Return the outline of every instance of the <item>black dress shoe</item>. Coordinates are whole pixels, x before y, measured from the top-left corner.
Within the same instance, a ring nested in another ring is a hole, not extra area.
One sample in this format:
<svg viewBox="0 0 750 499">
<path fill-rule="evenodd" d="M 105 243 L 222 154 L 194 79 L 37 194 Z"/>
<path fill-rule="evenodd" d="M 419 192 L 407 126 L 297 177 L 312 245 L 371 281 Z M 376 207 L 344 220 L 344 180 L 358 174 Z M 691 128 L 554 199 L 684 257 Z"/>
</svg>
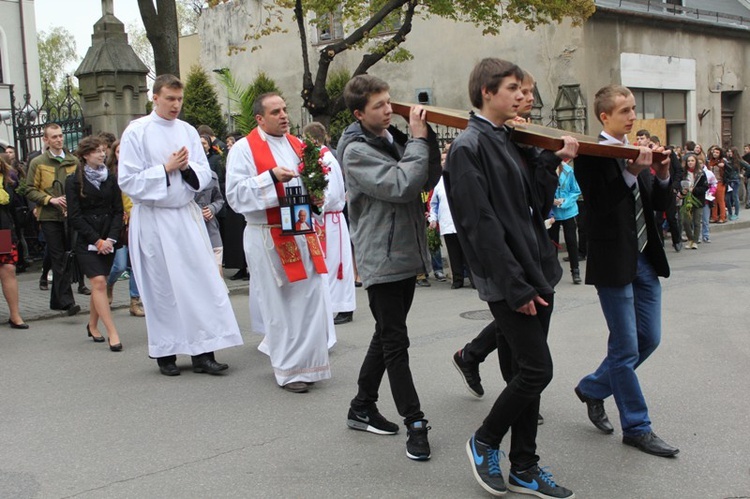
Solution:
<svg viewBox="0 0 750 499">
<path fill-rule="evenodd" d="M 215 358 L 215 353 L 213 352 L 208 352 L 204 355 L 208 355 L 211 360 L 215 362 L 219 366 L 220 366 L 222 370 L 225 370 L 229 368 L 228 364 L 217 362 Z"/>
<path fill-rule="evenodd" d="M 78 287 L 78 294 L 87 295 L 91 295 L 91 290 L 87 287 L 84 285 Z"/>
<path fill-rule="evenodd" d="M 86 328 L 88 336 L 88 337 L 92 338 L 94 342 L 104 342 L 105 340 L 106 339 L 102 336 L 94 336 L 91 331 L 89 325 L 87 324 Z"/>
<path fill-rule="evenodd" d="M 176 355 L 171 355 L 173 356 L 160 357 L 156 359 L 161 373 L 166 376 L 175 376 L 180 375 L 180 371 L 176 365 Z"/>
<path fill-rule="evenodd" d="M 123 347 L 121 343 L 114 344 L 114 345 L 110 343 L 112 342 L 108 340 L 109 347 L 111 351 L 116 352 L 118 352 L 122 351 Z"/>
<path fill-rule="evenodd" d="M 463 281 L 456 281 L 452 283 L 451 288 L 452 289 L 459 289 L 464 287 L 464 285 Z"/>
<path fill-rule="evenodd" d="M 193 372 L 197 373 L 218 374 L 227 369 L 228 365 L 218 363 L 205 354 L 197 356 L 193 356 Z"/>
<path fill-rule="evenodd" d="M 78 304 L 73 304 L 65 309 L 66 315 L 70 316 L 74 316 L 80 312 L 81 308 Z"/>
<path fill-rule="evenodd" d="M 334 317 L 333 321 L 335 325 L 341 325 L 347 323 L 352 322 L 353 318 L 353 312 L 340 312 Z"/>
<path fill-rule="evenodd" d="M 174 363 L 169 364 L 161 365 L 159 367 L 161 374 L 165 375 L 166 376 L 175 376 L 180 375 L 180 371 Z"/>
<path fill-rule="evenodd" d="M 8 323 L 11 329 L 20 329 L 22 330 L 29 329 L 29 325 L 25 323 L 21 323 L 19 324 L 15 323 L 10 319 L 9 318 Z"/>
<path fill-rule="evenodd" d="M 245 279 L 246 277 L 249 278 L 249 276 L 246 268 L 243 268 L 238 270 L 235 274 L 230 277 L 229 279 L 234 281 L 235 280 Z"/>
<path fill-rule="evenodd" d="M 45 278 L 44 280 L 40 279 L 39 284 L 39 289 L 45 291 L 49 290 L 48 282 Z"/>
<path fill-rule="evenodd" d="M 603 400 L 590 398 L 582 394 L 582 393 L 577 386 L 574 391 L 578 397 L 582 402 L 586 403 L 588 412 L 588 416 L 591 421 L 598 429 L 607 434 L 610 434 L 614 432 L 614 428 L 610 422 L 604 408 Z"/>
<path fill-rule="evenodd" d="M 646 453 L 662 457 L 673 457 L 679 453 L 679 449 L 671 446 L 666 443 L 653 432 L 650 432 L 635 436 L 623 436 L 623 443 L 637 448 Z"/>
</svg>

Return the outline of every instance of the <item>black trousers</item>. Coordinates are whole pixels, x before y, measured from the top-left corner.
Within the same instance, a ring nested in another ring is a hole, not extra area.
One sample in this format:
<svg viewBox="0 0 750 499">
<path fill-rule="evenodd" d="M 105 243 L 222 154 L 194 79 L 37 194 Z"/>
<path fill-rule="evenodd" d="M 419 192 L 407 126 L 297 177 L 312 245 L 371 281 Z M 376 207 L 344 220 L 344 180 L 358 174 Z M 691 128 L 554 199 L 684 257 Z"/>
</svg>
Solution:
<svg viewBox="0 0 750 499">
<path fill-rule="evenodd" d="M 64 270 L 64 253 L 69 247 L 68 235 L 66 233 L 64 222 L 46 221 L 40 222 L 46 243 L 47 251 L 50 258 L 53 275 L 53 279 L 50 297 L 50 308 L 54 310 L 65 310 L 76 304 L 71 287 L 70 281 L 70 277 Z"/>
<path fill-rule="evenodd" d="M 564 220 L 556 220 L 548 232 L 552 240 L 558 245 L 560 240 L 560 228 L 562 227 L 569 259 L 570 267 L 571 271 L 579 269 L 578 243 L 576 234 L 577 228 L 575 217 Z"/>
<path fill-rule="evenodd" d="M 499 326 L 496 329 L 498 338 L 503 337 L 509 345 L 512 358 L 516 365 L 512 380 L 501 393 L 481 426 L 476 433 L 478 439 L 492 446 L 498 446 L 510 429 L 511 437 L 509 458 L 512 470 L 519 471 L 526 470 L 539 462 L 536 450 L 537 422 L 541 393 L 552 380 L 553 370 L 551 355 L 547 343 L 547 339 L 553 306 L 553 295 L 545 295 L 541 297 L 550 304 L 546 307 L 537 306 L 537 316 L 531 316 L 519 313 L 511 309 L 505 301 L 489 303 L 490 308 Z"/>
<path fill-rule="evenodd" d="M 579 213 L 576 219 L 578 230 L 578 253 L 579 257 L 586 257 L 587 253 L 588 244 L 587 215 L 585 203 L 579 198 L 577 202 Z"/>
<path fill-rule="evenodd" d="M 659 229 L 659 233 L 661 236 L 662 219 L 666 218 L 668 224 L 669 230 L 673 245 L 675 245 L 682 242 L 681 236 L 682 228 L 678 210 L 673 194 L 668 205 L 666 212 L 655 212 L 656 225 Z"/>
<path fill-rule="evenodd" d="M 445 241 L 449 259 L 452 275 L 452 283 L 463 283 L 464 279 L 465 259 L 457 234 L 446 234 L 443 236 Z"/>
<path fill-rule="evenodd" d="M 510 348 L 506 339 L 497 332 L 498 326 L 497 321 L 492 321 L 469 343 L 464 346 L 462 353 L 462 357 L 465 362 L 477 365 L 481 363 L 491 354 L 493 350 L 497 349 L 499 364 L 502 376 L 505 382 L 508 383 L 512 380 L 515 369 L 515 365 Z"/>
<path fill-rule="evenodd" d="M 367 410 L 375 406 L 384 373 L 387 371 L 392 395 L 398 412 L 404 419 L 406 425 L 424 418 L 410 369 L 408 352 L 409 342 L 406 321 L 413 299 L 416 281 L 416 276 L 400 281 L 373 285 L 367 288 L 370 309 L 376 322 L 376 328 L 361 368 L 358 380 L 358 393 L 351 403 L 351 407 L 356 410 Z"/>
</svg>

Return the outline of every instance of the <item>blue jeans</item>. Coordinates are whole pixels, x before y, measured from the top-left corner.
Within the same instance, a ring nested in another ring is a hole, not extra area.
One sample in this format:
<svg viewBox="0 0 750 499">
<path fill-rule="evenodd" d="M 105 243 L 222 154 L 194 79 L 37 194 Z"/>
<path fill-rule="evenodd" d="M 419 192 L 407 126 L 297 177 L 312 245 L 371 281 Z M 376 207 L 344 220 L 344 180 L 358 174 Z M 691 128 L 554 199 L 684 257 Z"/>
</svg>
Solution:
<svg viewBox="0 0 750 499">
<path fill-rule="evenodd" d="M 443 272 L 443 265 L 442 252 L 440 247 L 436 251 L 430 252 L 431 262 L 432 267 L 434 272 Z M 429 271 L 426 273 L 429 274 Z"/>
<path fill-rule="evenodd" d="M 709 240 L 710 230 L 709 226 L 709 222 L 711 214 L 711 209 L 708 204 L 704 204 L 703 208 L 702 221 L 702 237 L 704 241 Z"/>
<path fill-rule="evenodd" d="M 132 274 L 132 269 L 129 263 L 127 246 L 123 246 L 115 251 L 115 256 L 111 271 L 107 279 L 107 283 L 110 287 L 114 285 L 125 270 L 129 272 L 130 276 L 129 281 L 130 298 L 139 298 L 139 293 L 135 279 Z"/>
<path fill-rule="evenodd" d="M 732 187 L 732 191 L 727 192 L 727 207 L 729 216 L 733 215 L 738 216 L 739 214 L 739 207 L 740 203 L 739 198 L 740 180 L 739 179 L 735 180 L 728 181 L 728 186 Z M 734 214 L 733 211 L 733 207 L 734 209 Z"/>
<path fill-rule="evenodd" d="M 646 403 L 635 370 L 638 366 L 642 364 L 658 346 L 661 336 L 661 287 L 657 273 L 642 253 L 639 257 L 636 278 L 631 284 L 621 287 L 609 287 L 597 286 L 600 303 L 609 329 L 608 349 L 607 356 L 596 371 L 581 380 L 578 387 L 585 396 L 597 399 L 604 399 L 613 394 L 619 411 L 623 434 L 629 436 L 639 435 L 651 431 L 651 424 Z"/>
</svg>

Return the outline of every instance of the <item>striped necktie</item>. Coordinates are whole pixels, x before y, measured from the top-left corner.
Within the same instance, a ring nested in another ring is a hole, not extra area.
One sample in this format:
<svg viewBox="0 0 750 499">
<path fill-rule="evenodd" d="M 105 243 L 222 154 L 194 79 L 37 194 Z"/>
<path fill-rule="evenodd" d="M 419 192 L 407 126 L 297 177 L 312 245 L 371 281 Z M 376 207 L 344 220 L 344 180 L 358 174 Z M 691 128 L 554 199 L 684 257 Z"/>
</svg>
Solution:
<svg viewBox="0 0 750 499">
<path fill-rule="evenodd" d="M 646 222 L 643 204 L 640 193 L 640 191 L 637 180 L 632 189 L 635 200 L 635 209 L 636 223 L 638 246 L 639 252 L 643 252 L 648 242 L 648 237 L 646 229 Z"/>
</svg>

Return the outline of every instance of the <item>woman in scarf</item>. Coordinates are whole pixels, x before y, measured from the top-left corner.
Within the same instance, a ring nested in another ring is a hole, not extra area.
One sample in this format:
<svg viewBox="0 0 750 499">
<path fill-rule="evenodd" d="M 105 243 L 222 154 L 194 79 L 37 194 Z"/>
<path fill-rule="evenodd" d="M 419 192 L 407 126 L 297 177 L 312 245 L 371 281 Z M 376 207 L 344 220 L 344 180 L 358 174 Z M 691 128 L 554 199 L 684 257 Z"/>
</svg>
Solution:
<svg viewBox="0 0 750 499">
<path fill-rule="evenodd" d="M 123 209 L 121 193 L 116 178 L 104 164 L 106 153 L 106 144 L 96 137 L 87 137 L 80 142 L 76 154 L 80 161 L 75 174 L 69 176 L 66 182 L 66 194 L 68 209 L 68 222 L 78 235 L 73 247 L 82 270 L 92 283 L 92 292 L 90 300 L 90 316 L 86 334 L 96 342 L 103 342 L 104 338 L 97 327 L 100 318 L 107 331 L 110 351 L 122 351 L 122 346 L 118 333 L 113 321 L 106 290 L 106 279 L 110 272 L 114 259 L 115 251 L 121 244 L 118 240 L 122 225 Z"/>
</svg>

